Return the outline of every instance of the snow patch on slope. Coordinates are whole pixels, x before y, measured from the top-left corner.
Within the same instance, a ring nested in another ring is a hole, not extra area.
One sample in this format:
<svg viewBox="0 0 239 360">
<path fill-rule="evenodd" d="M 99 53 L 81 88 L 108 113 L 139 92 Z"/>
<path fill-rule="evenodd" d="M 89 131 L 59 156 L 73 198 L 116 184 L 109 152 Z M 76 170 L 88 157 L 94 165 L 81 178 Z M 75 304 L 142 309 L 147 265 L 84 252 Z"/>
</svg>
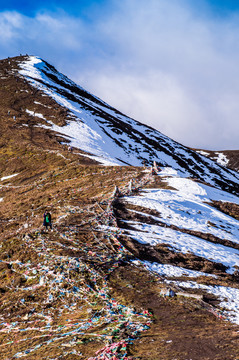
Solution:
<svg viewBox="0 0 239 360">
<path fill-rule="evenodd" d="M 36 113 L 33 111 L 26 109 L 26 111 L 29 115 L 40 118 L 44 120 L 46 120 L 44 116 L 40 113 Z"/>
<path fill-rule="evenodd" d="M 215 153 L 219 156 L 216 158 L 215 159 L 217 162 L 218 163 L 223 166 L 227 166 L 229 162 L 229 160 L 226 156 L 226 155 L 222 153 L 217 152 Z"/>
<path fill-rule="evenodd" d="M 9 175 L 1 178 L 0 181 L 3 181 L 9 179 L 18 175 L 18 173 L 10 175 Z"/>
<path fill-rule="evenodd" d="M 137 261 L 131 261 L 136 264 L 136 265 L 142 263 L 145 268 L 151 272 L 156 273 L 161 276 L 174 277 L 182 277 L 182 276 L 195 278 L 203 276 L 216 278 L 216 276 L 211 274 L 209 274 L 199 271 L 192 270 L 167 264 L 161 264 L 154 262 L 154 263 L 147 261 L 142 261 L 140 262 L 136 260 Z"/>
<path fill-rule="evenodd" d="M 169 226 L 174 224 L 180 230 L 176 230 L 156 224 L 152 225 L 135 221 L 126 221 L 132 227 L 127 230 L 127 235 L 141 243 L 153 246 L 160 244 L 166 244 L 175 252 L 186 254 L 193 254 L 209 261 L 220 263 L 227 267 L 227 272 L 232 274 L 238 270 L 239 264 L 239 250 L 229 246 L 225 246 L 218 243 L 214 243 L 192 235 L 181 232 L 180 229 L 187 229 L 197 231 L 206 234 L 211 234 L 223 240 L 229 240 L 239 245 L 239 221 L 229 216 L 222 213 L 209 205 L 212 200 L 224 201 L 239 204 L 239 198 L 228 193 L 188 179 L 178 177 L 175 171 L 170 171 L 170 169 L 162 169 L 160 175 L 176 190 L 154 189 L 144 189 L 139 196 L 126 197 L 125 199 L 128 203 L 146 208 L 144 214 Z M 239 288 L 234 288 L 215 285 L 204 285 L 202 280 L 194 281 L 186 281 L 186 278 L 210 276 L 215 277 L 214 275 L 206 274 L 202 272 L 166 264 L 152 263 L 148 261 L 140 261 L 146 268 L 146 269 L 163 277 L 166 283 L 176 285 L 181 288 L 185 289 L 202 290 L 217 297 L 220 302 L 220 307 L 223 311 L 223 315 L 230 321 L 239 325 Z M 158 215 L 151 216 L 147 210 L 154 210 Z M 171 278 L 185 277 L 185 281 L 178 281 Z"/>
<path fill-rule="evenodd" d="M 59 126 L 50 121 L 46 122 L 50 125 L 42 125 L 41 127 L 45 128 L 50 129 L 60 134 L 69 142 L 72 147 L 78 148 L 88 152 L 96 154 L 97 155 L 85 155 L 94 160 L 98 161 L 106 166 L 115 165 L 119 165 L 119 163 L 116 163 L 115 159 L 111 158 L 107 153 L 103 151 L 99 143 L 102 140 L 99 134 L 84 123 L 82 122 L 69 122 L 64 126 Z"/>
</svg>

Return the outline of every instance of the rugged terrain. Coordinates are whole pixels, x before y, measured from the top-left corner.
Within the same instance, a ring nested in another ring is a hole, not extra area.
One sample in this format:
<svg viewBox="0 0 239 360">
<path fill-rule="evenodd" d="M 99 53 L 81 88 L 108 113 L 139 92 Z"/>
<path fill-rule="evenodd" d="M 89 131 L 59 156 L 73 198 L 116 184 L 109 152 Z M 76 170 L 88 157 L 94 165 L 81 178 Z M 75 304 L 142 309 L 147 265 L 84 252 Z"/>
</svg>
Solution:
<svg viewBox="0 0 239 360">
<path fill-rule="evenodd" d="M 207 157 L 208 157 L 213 160 L 220 164 L 220 165 L 225 166 L 233 170 L 239 171 L 239 150 L 229 150 L 219 151 L 199 150 L 195 150 L 198 152 Z"/>
<path fill-rule="evenodd" d="M 201 359 L 234 360 L 239 359 L 239 287 L 238 283 L 239 249 L 239 225 L 238 174 L 177 143 L 156 131 L 126 117 L 70 81 L 48 64 L 33 58 L 42 77 L 29 69 L 28 57 L 17 57 L 0 61 L 0 132 L 0 239 L 1 243 L 0 266 L 1 283 L 0 288 L 0 359 L 24 358 L 31 359 L 128 359 L 197 360 Z M 44 210 L 49 210 L 53 218 L 53 231 L 43 229 L 42 223 Z M 149 167 L 155 160 L 161 167 L 153 175 Z M 114 192 L 117 185 L 119 193 Z"/>
</svg>

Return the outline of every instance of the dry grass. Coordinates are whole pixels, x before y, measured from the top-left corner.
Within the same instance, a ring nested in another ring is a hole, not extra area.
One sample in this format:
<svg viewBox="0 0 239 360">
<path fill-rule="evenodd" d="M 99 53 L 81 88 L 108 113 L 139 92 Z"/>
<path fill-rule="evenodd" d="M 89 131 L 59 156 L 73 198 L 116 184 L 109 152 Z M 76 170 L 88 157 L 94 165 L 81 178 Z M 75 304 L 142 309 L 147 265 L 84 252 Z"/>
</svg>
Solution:
<svg viewBox="0 0 239 360">
<path fill-rule="evenodd" d="M 195 266 L 200 261 L 192 256 L 178 258 L 167 247 L 162 245 L 156 249 L 144 248 L 122 236 L 121 240 L 128 250 L 120 252 L 119 244 L 106 232 L 100 232 L 97 225 L 111 222 L 115 225 L 115 219 L 108 216 L 107 207 L 115 186 L 126 189 L 130 179 L 139 181 L 143 176 L 142 168 L 128 167 L 104 167 L 79 154 L 77 150 L 70 152 L 61 143 L 62 139 L 35 125 L 45 122 L 29 115 L 25 109 L 41 113 L 58 125 L 63 125 L 68 114 L 51 99 L 45 97 L 21 79 L 17 80 L 11 72 L 18 59 L 0 62 L 0 73 L 8 78 L 2 79 L 0 85 L 0 177 L 19 174 L 0 183 L 0 228 L 0 301 L 0 323 L 11 324 L 12 328 L 0 333 L 0 359 L 11 359 L 16 353 L 39 346 L 36 351 L 25 354 L 27 359 L 60 359 L 69 360 L 89 358 L 106 343 L 104 336 L 110 336 L 114 342 L 131 336 L 127 327 L 129 320 L 126 315 L 124 325 L 118 320 L 123 318 L 118 308 L 108 323 L 103 321 L 108 310 L 106 301 L 98 292 L 107 288 L 109 299 L 115 299 L 119 304 L 133 308 L 138 312 L 150 309 L 154 316 L 150 330 L 142 333 L 127 349 L 132 359 L 163 360 L 207 359 L 234 360 L 238 357 L 238 338 L 235 334 L 236 327 L 218 320 L 191 300 L 165 299 L 159 295 L 159 287 L 164 285 L 143 269 L 130 265 L 129 260 L 135 256 L 154 256 L 161 261 Z M 83 321 L 88 322 L 98 316 L 100 320 L 82 332 L 50 342 L 54 338 L 55 330 L 59 330 L 58 335 L 77 327 L 73 324 Z M 53 232 L 46 232 L 42 227 L 42 216 L 46 209 L 51 210 L 53 221 Z M 119 221 L 129 216 L 125 208 L 119 208 L 115 202 L 115 214 Z M 167 184 L 155 177 L 146 186 L 167 188 Z M 199 265 L 213 272 L 217 269 L 209 261 Z M 221 277 L 219 284 L 233 282 L 232 278 Z M 74 297 L 73 285 L 82 291 L 80 296 Z M 70 264 L 77 259 L 78 267 Z M 51 316 L 50 328 L 47 327 L 49 320 L 47 316 Z M 54 282 L 58 275 L 61 282 Z M 48 299 L 52 291 L 53 299 Z M 39 287 L 42 277 L 44 283 Z M 2 329 L 8 325 L 1 325 Z"/>
</svg>

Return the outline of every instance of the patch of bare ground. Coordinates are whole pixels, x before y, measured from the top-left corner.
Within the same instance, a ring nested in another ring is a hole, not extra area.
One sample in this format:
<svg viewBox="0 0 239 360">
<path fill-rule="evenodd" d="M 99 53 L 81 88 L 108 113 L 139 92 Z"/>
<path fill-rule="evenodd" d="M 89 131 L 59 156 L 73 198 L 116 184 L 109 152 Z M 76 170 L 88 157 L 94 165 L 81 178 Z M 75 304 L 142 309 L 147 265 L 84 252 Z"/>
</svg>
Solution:
<svg viewBox="0 0 239 360">
<path fill-rule="evenodd" d="M 164 178 L 160 176 L 151 176 L 151 181 L 147 184 L 145 184 L 144 188 L 148 189 L 153 188 L 157 188 L 169 190 L 175 190 L 171 185 L 170 187 L 165 179 L 164 181 Z"/>
<path fill-rule="evenodd" d="M 41 163 L 39 154 L 39 167 L 36 171 L 34 177 L 34 170 L 23 172 L 15 177 L 8 180 L 0 187 L 0 197 L 4 199 L 0 203 L 1 225 L 1 229 L 5 236 L 12 234 L 16 231 L 26 231 L 22 226 L 27 226 L 29 229 L 41 227 L 43 212 L 47 209 L 52 211 L 54 221 L 63 214 L 70 215 L 68 221 L 74 225 L 83 217 L 87 222 L 87 213 L 81 209 L 93 205 L 91 217 L 93 213 L 102 211 L 97 203 L 109 198 L 113 192 L 115 185 L 121 186 L 125 184 L 133 177 L 137 176 L 140 170 L 132 168 L 122 167 L 110 167 L 106 169 L 100 166 L 86 165 L 80 165 L 73 160 L 65 165 L 65 159 L 60 165 L 52 154 L 45 163 L 42 157 Z M 37 166 L 32 159 L 32 167 Z M 71 210 L 72 206 L 78 206 L 78 208 Z M 40 169 L 45 169 L 45 171 L 40 171 Z"/>
<path fill-rule="evenodd" d="M 141 335 L 129 348 L 130 353 L 134 359 L 152 359 L 173 360 L 171 359 L 184 360 L 188 359 L 199 360 L 209 360 L 214 359 L 221 360 L 236 359 L 239 355 L 239 337 L 238 333 L 239 327 L 218 319 L 201 306 L 198 301 L 179 297 L 168 299 L 163 298 L 160 294 L 160 284 L 144 270 L 131 265 L 127 265 L 117 269 L 110 278 L 112 288 L 115 296 L 133 303 L 136 309 L 145 308 L 152 310 L 154 321 L 149 330 Z"/>
<path fill-rule="evenodd" d="M 223 152 L 229 161 L 227 166 L 232 169 L 238 171 L 239 171 L 239 150 L 225 150 Z"/>
<path fill-rule="evenodd" d="M 218 209 L 222 212 L 230 216 L 235 218 L 235 219 L 239 220 L 239 205 L 234 203 L 225 202 L 219 201 L 213 201 L 209 204 L 211 205 Z"/>
</svg>

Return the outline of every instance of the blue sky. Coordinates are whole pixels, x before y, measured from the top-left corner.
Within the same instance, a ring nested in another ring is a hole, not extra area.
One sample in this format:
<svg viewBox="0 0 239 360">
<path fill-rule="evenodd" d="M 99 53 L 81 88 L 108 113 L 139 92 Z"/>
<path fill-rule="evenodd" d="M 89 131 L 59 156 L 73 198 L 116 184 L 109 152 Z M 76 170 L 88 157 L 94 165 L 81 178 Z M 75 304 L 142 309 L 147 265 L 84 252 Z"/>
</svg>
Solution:
<svg viewBox="0 0 239 360">
<path fill-rule="evenodd" d="M 208 0 L 208 5 L 213 9 L 211 10 L 219 13 L 222 14 L 226 12 L 226 13 L 237 10 L 239 9 L 239 4 L 237 0 L 210 0 L 209 2 Z"/>
<path fill-rule="evenodd" d="M 31 1 L 33 0 L 8 0 L 1 5 L 1 10 L 16 10 L 26 15 L 32 15 L 38 11 L 46 10 L 49 11 L 55 11 L 60 8 L 70 14 L 77 15 L 81 14 L 88 8 L 93 6 L 97 6 L 105 4 L 110 5 L 110 1 L 102 0 L 80 0 L 76 1 L 58 0 L 53 1 L 45 0 Z M 238 0 L 214 0 L 202 1 L 197 1 L 197 6 L 208 6 L 213 13 L 218 14 L 224 15 L 229 12 L 234 11 L 239 9 L 239 4 Z"/>
<path fill-rule="evenodd" d="M 103 5 L 107 4 L 108 8 L 110 5 L 110 1 L 102 0 L 84 0 L 76 1 L 58 0 L 54 1 L 44 0 L 35 1 L 25 0 L 8 0 L 1 6 L 1 10 L 4 11 L 13 10 L 18 11 L 25 15 L 30 16 L 34 16 L 38 12 L 56 12 L 62 10 L 65 12 L 74 16 L 83 16 L 87 15 L 88 11 L 94 9 L 98 8 Z"/>
<path fill-rule="evenodd" d="M 188 146 L 216 150 L 239 149 L 239 122 L 237 118 L 239 113 L 239 2 L 231 0 L 223 1 L 205 0 L 95 0 L 66 1 L 62 0 L 52 1 L 40 0 L 35 2 L 27 0 L 15 1 L 8 0 L 0 5 L 0 58 L 27 53 L 40 56 L 76 82 L 126 114 L 157 129 L 175 140 Z"/>
</svg>

